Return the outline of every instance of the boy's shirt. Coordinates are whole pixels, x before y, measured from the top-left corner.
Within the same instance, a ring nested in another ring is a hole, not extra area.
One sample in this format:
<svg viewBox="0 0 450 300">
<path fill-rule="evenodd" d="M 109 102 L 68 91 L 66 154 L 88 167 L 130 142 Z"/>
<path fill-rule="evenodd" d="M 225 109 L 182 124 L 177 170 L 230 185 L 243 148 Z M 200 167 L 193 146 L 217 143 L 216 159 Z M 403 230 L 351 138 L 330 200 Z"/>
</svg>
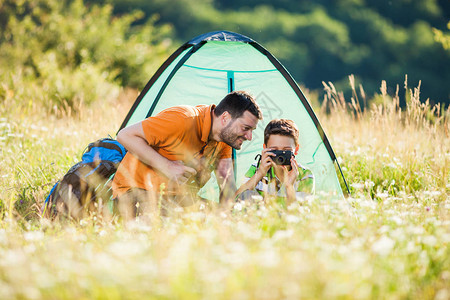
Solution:
<svg viewBox="0 0 450 300">
<path fill-rule="evenodd" d="M 286 197 L 286 189 L 282 185 L 281 181 L 276 177 L 273 168 L 270 168 L 266 175 L 258 182 L 255 189 L 258 193 L 263 196 L 267 193 L 274 196 L 281 197 Z M 294 184 L 294 189 L 296 192 L 296 196 L 302 197 L 306 195 L 314 193 L 314 177 L 311 171 L 298 164 L 299 168 L 299 174 Z M 244 183 L 250 179 L 254 175 L 258 169 L 258 162 L 254 162 L 246 173 L 244 179 Z"/>
</svg>

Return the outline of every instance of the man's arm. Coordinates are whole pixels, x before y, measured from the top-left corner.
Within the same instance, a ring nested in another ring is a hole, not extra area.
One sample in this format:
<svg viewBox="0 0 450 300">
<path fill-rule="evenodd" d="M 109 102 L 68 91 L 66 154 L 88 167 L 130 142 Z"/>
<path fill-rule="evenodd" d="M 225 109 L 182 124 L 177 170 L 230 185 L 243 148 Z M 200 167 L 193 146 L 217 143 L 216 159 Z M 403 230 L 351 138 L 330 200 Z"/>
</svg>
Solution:
<svg viewBox="0 0 450 300">
<path fill-rule="evenodd" d="M 141 122 L 120 130 L 117 136 L 117 140 L 132 154 L 137 157 L 140 161 L 157 170 L 170 179 L 180 183 L 184 183 L 191 176 L 196 173 L 195 169 L 188 167 L 177 161 L 171 161 L 158 153 L 147 143 Z"/>
<path fill-rule="evenodd" d="M 234 172 L 232 160 L 231 158 L 219 159 L 215 172 L 217 181 L 221 192 L 220 195 L 220 203 L 225 204 L 233 200 L 234 200 L 234 196 L 236 191 L 236 185 L 234 177 Z"/>
</svg>

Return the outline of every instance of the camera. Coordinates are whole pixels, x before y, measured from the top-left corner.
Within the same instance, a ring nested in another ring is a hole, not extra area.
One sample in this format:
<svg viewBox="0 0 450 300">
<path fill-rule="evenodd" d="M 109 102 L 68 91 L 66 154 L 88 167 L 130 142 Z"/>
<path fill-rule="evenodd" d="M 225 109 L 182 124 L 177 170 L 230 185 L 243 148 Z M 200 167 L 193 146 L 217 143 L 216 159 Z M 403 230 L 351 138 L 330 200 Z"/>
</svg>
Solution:
<svg viewBox="0 0 450 300">
<path fill-rule="evenodd" d="M 278 165 L 289 165 L 291 164 L 290 160 L 293 155 L 292 151 L 288 150 L 271 150 L 270 152 L 274 153 L 276 155 L 275 157 L 271 157 L 274 163 Z"/>
</svg>

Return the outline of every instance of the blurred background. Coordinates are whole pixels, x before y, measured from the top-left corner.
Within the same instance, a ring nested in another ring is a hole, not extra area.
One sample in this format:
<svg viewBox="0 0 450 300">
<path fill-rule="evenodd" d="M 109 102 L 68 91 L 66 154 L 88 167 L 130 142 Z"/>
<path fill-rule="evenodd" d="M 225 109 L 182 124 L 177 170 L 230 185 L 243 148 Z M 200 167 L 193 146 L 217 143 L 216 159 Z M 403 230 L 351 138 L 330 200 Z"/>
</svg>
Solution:
<svg viewBox="0 0 450 300">
<path fill-rule="evenodd" d="M 246 35 L 257 41 L 281 61 L 301 87 L 316 95 L 314 101 L 321 102 L 324 94 L 323 83 L 333 82 L 337 89 L 351 96 L 348 75 L 354 74 L 357 87 L 361 84 L 368 99 L 380 91 L 381 80 L 386 80 L 389 94 L 395 94 L 398 84 L 401 102 L 407 101 L 402 94 L 406 75 L 410 86 L 420 86 L 422 101 L 429 99 L 431 103 L 450 103 L 450 0 L 301 0 L 188 0 L 86 0 L 67 1 L 45 0 L 0 0 L 0 64 L 4 78 L 7 70 L 21 76 L 47 81 L 48 91 L 59 96 L 49 96 L 56 104 L 76 107 L 77 98 L 87 102 L 95 98 L 112 96 L 104 91 L 112 91 L 114 86 L 142 89 L 161 63 L 181 44 L 202 33 L 219 30 L 228 30 Z M 81 96 L 79 91 L 86 88 L 86 84 L 92 84 Z M 12 82 L 12 78 L 5 78 L 4 82 Z"/>
</svg>

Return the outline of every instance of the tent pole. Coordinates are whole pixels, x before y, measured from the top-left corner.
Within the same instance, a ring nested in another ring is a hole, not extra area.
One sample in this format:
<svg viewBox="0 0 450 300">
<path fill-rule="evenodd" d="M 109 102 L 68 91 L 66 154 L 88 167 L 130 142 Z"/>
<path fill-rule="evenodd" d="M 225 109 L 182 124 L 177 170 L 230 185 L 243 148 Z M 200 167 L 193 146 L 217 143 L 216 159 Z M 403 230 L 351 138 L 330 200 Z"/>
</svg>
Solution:
<svg viewBox="0 0 450 300">
<path fill-rule="evenodd" d="M 234 72 L 232 71 L 228 71 L 227 74 L 228 89 L 228 93 L 230 93 L 234 91 L 234 85 L 235 87 L 234 80 Z M 237 173 L 236 175 L 237 170 L 236 151 L 233 147 L 232 150 L 232 162 L 234 169 L 234 179 L 236 183 L 237 177 Z"/>
<path fill-rule="evenodd" d="M 336 162 L 338 167 L 343 180 L 347 189 L 349 195 L 351 195 L 347 182 L 344 176 L 339 163 L 337 159 L 335 159 L 335 163 Z"/>
</svg>

